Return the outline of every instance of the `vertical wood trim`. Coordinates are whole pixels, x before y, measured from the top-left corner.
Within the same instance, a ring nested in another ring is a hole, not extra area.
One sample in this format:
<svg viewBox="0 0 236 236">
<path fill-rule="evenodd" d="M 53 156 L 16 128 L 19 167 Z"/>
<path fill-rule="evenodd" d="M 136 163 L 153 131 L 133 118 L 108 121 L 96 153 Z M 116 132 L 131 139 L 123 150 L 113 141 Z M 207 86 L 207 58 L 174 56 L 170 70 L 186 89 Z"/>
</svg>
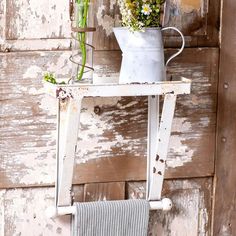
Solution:
<svg viewBox="0 0 236 236">
<path fill-rule="evenodd" d="M 236 84 L 236 28 L 234 24 L 235 20 L 236 4 L 235 0 L 230 0 L 226 1 L 222 1 L 222 21 L 220 63 L 219 83 L 218 94 L 217 140 L 216 174 L 216 185 L 214 215 L 213 236 L 230 236 L 236 235 L 236 213 L 235 209 L 236 199 L 236 173 L 235 169 L 236 161 L 235 155 L 236 151 L 236 91 L 235 93 Z"/>
<path fill-rule="evenodd" d="M 6 24 L 6 0 L 0 0 L 0 50 L 1 48 L 1 44 L 3 44 L 5 40 Z"/>
</svg>

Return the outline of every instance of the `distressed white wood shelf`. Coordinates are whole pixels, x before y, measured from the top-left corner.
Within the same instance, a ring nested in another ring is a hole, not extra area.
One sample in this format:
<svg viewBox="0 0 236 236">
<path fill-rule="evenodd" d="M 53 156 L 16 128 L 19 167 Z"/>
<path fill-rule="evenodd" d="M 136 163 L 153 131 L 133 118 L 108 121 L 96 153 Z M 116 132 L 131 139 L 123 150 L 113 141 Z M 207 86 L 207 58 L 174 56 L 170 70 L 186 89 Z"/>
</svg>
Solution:
<svg viewBox="0 0 236 236">
<path fill-rule="evenodd" d="M 170 209 L 171 202 L 167 200 L 165 201 L 161 200 L 161 193 L 163 184 L 166 160 L 169 142 L 177 95 L 189 94 L 191 87 L 191 80 L 183 78 L 177 81 L 165 81 L 148 84 L 104 84 L 98 85 L 88 84 L 64 85 L 54 85 L 49 83 L 45 83 L 45 88 L 48 94 L 50 94 L 59 100 L 67 100 L 67 108 L 66 119 L 62 120 L 60 114 L 61 113 L 60 106 L 58 106 L 58 119 L 57 158 L 56 193 L 55 210 L 57 215 L 73 213 L 73 207 L 71 207 L 72 200 L 71 193 L 75 152 L 77 148 L 77 142 L 79 127 L 81 104 L 83 97 L 103 97 L 126 96 L 148 96 L 148 130 L 147 153 L 147 198 L 150 202 L 152 209 L 161 209 L 165 210 Z M 161 117 L 159 122 L 159 96 L 163 94 L 164 100 Z"/>
</svg>

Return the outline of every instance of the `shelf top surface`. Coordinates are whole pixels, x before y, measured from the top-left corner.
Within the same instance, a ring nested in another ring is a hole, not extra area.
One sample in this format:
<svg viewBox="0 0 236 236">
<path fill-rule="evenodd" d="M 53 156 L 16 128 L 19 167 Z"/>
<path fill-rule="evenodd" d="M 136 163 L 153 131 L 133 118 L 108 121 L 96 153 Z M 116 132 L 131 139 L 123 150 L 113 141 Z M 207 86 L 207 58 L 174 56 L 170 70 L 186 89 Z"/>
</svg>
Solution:
<svg viewBox="0 0 236 236">
<path fill-rule="evenodd" d="M 189 94 L 191 87 L 191 80 L 182 77 L 180 80 L 170 81 L 164 81 L 152 83 L 143 83 L 121 84 L 86 84 L 82 83 L 72 84 L 52 84 L 44 81 L 44 86 L 47 93 L 51 95 L 60 99 L 71 98 L 79 99 L 85 97 L 103 97 L 126 96 L 139 96 L 160 95 L 171 94 L 175 95 L 184 94 Z"/>
</svg>

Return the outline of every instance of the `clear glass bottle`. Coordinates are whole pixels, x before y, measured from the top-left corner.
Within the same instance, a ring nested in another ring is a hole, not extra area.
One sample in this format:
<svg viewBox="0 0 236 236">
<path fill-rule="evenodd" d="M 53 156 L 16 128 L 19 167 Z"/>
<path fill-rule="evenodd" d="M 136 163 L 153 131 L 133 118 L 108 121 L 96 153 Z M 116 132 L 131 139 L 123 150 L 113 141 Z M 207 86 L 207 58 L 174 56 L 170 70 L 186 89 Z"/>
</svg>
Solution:
<svg viewBox="0 0 236 236">
<path fill-rule="evenodd" d="M 71 7 L 71 15 L 72 27 L 71 25 L 72 33 L 72 54 L 70 58 L 72 65 L 72 72 L 71 77 L 73 83 L 78 82 L 92 83 L 93 73 L 93 49 L 94 49 L 92 45 L 93 33 L 95 31 L 94 24 L 94 8 L 92 0 L 72 0 Z"/>
</svg>

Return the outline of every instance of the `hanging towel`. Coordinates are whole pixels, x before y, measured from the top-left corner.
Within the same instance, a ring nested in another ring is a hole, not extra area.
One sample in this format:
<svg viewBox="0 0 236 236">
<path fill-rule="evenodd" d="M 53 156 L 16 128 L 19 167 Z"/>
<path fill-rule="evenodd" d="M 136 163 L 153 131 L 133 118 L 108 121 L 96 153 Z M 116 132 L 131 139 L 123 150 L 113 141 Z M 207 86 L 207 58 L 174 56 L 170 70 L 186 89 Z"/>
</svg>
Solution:
<svg viewBox="0 0 236 236">
<path fill-rule="evenodd" d="M 72 225 L 73 236 L 146 236 L 147 232 L 149 216 L 149 202 L 145 200 L 123 200 L 121 201 L 103 201 L 97 202 L 79 203 L 75 203 L 76 209 L 76 214 L 73 216 Z"/>
</svg>

